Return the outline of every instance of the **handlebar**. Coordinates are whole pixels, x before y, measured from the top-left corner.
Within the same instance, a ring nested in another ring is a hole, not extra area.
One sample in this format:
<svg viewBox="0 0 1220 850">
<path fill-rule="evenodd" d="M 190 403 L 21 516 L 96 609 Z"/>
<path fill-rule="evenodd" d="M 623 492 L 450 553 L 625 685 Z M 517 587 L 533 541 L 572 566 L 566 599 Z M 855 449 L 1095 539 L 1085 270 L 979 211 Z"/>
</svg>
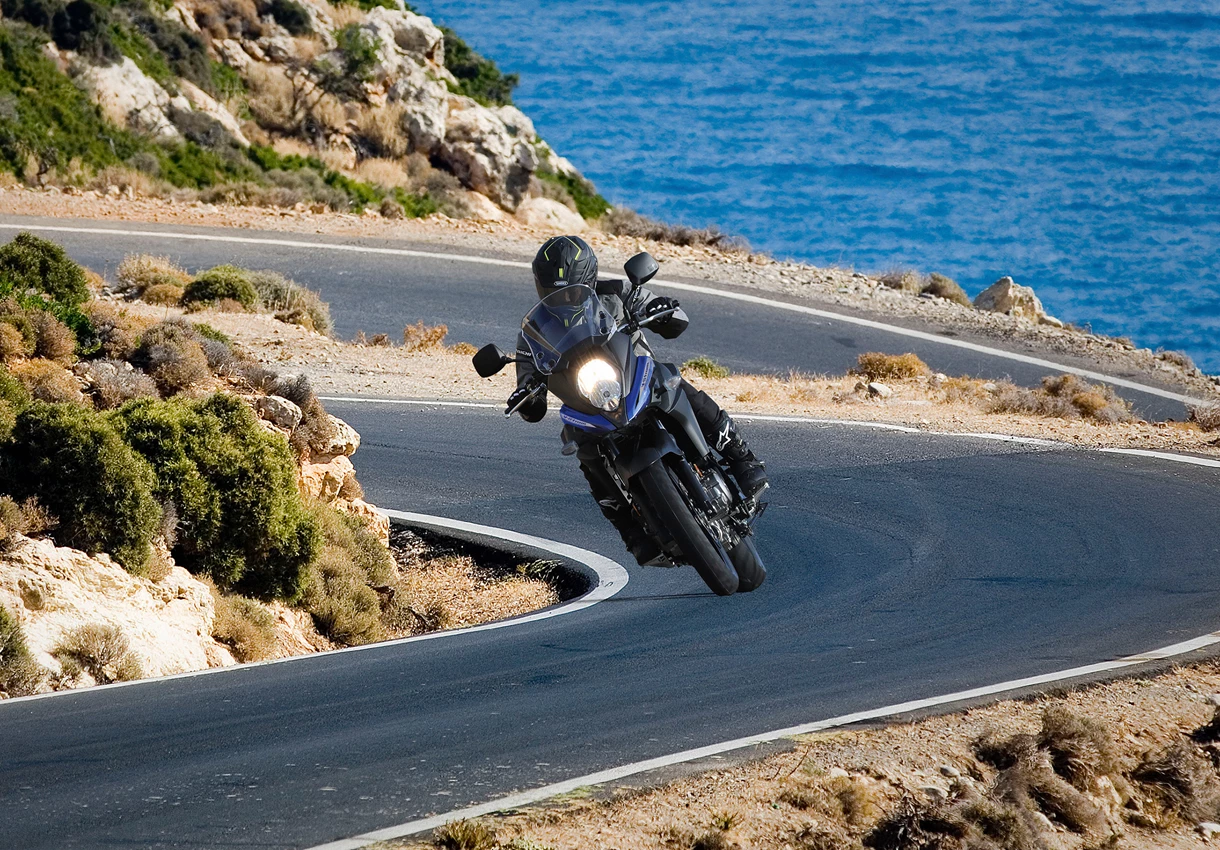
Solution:
<svg viewBox="0 0 1220 850">
<path fill-rule="evenodd" d="M 547 385 L 545 381 L 537 381 L 529 394 L 524 397 L 515 405 L 505 411 L 505 418 L 509 418 L 520 408 L 540 393 L 546 391 Z"/>
<path fill-rule="evenodd" d="M 674 307 L 656 313 L 639 320 L 633 316 L 617 329 L 621 332 L 641 329 L 658 320 L 669 316 L 677 312 L 681 307 Z"/>
</svg>

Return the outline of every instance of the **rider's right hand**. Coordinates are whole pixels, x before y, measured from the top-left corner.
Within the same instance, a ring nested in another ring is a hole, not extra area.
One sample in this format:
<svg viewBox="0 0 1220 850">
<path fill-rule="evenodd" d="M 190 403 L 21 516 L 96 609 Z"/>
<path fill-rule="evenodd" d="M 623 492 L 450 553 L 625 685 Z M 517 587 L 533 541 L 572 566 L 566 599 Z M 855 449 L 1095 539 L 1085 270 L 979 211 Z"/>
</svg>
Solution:
<svg viewBox="0 0 1220 850">
<path fill-rule="evenodd" d="M 511 393 L 507 400 L 507 406 L 505 411 L 505 415 L 509 415 L 512 411 L 514 407 L 518 406 L 533 390 L 533 388 L 527 384 L 518 387 Z"/>
</svg>

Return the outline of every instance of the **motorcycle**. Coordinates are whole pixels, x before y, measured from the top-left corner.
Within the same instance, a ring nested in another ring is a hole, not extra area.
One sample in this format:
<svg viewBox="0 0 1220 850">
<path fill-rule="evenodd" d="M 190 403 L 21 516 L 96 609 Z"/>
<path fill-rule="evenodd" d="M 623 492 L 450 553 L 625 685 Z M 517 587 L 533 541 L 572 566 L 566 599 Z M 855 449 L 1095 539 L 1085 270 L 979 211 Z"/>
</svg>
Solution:
<svg viewBox="0 0 1220 850">
<path fill-rule="evenodd" d="M 594 436 L 597 458 L 663 554 L 648 565 L 658 566 L 692 565 L 711 590 L 721 596 L 754 590 L 763 583 L 767 572 L 754 544 L 753 526 L 768 504 L 743 494 L 723 461 L 716 458 L 698 424 L 676 368 L 636 351 L 635 336 L 643 328 L 675 311 L 667 310 L 642 318 L 635 314 L 641 288 L 660 270 L 653 257 L 642 252 L 624 264 L 631 287 L 623 294 L 625 319 L 619 325 L 593 289 L 584 285 L 568 285 L 544 297 L 523 319 L 522 332 L 530 351 L 529 357 L 508 355 L 492 343 L 482 348 L 472 358 L 477 373 L 486 379 L 519 360 L 532 360 L 539 376 L 529 394 L 505 413 L 507 417 L 540 393 L 552 392 L 562 403 L 560 417 L 564 424 L 563 455 L 576 454 L 577 445 L 569 428 Z"/>
</svg>

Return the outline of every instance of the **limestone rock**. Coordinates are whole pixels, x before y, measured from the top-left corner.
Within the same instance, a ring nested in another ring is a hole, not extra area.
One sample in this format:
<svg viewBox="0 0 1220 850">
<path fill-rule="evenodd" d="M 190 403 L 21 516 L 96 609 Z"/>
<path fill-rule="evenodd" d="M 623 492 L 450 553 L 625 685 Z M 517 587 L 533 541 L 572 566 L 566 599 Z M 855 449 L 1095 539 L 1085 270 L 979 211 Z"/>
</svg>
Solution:
<svg viewBox="0 0 1220 850">
<path fill-rule="evenodd" d="M 377 510 L 375 506 L 361 499 L 354 499 L 350 500 L 339 498 L 332 504 L 336 508 L 354 516 L 360 517 L 371 531 L 376 534 L 383 544 L 388 546 L 390 525 L 388 517 Z"/>
<path fill-rule="evenodd" d="M 557 201 L 545 198 L 537 197 L 525 200 L 518 207 L 514 215 L 517 220 L 526 225 L 547 228 L 566 233 L 579 233 L 585 229 L 586 223 L 580 215 Z"/>
<path fill-rule="evenodd" d="M 892 388 L 885 384 L 880 382 L 872 382 L 867 385 L 867 390 L 870 396 L 880 398 L 888 398 L 892 396 L 893 392 Z"/>
<path fill-rule="evenodd" d="M 444 37 L 442 32 L 429 18 L 404 10 L 393 10 L 382 7 L 376 7 L 369 12 L 368 20 L 385 26 L 391 34 L 395 44 L 404 52 L 418 57 L 432 64 L 443 65 L 444 55 Z"/>
<path fill-rule="evenodd" d="M 302 417 L 302 412 L 299 406 L 287 399 L 277 395 L 259 396 L 255 402 L 255 406 L 260 417 L 283 429 L 290 430 L 298 426 Z"/>
<path fill-rule="evenodd" d="M 485 196 L 477 192 L 467 191 L 464 197 L 464 201 L 470 212 L 470 217 L 477 220 L 488 221 L 504 221 L 510 217 Z"/>
<path fill-rule="evenodd" d="M 188 80 L 182 79 L 179 83 L 179 87 L 187 100 L 195 111 L 203 113 L 217 122 L 240 144 L 244 147 L 248 147 L 250 143 L 242 131 L 240 123 L 229 110 L 201 89 L 196 86 Z"/>
<path fill-rule="evenodd" d="M 992 312 L 996 312 L 1062 327 L 1063 322 L 1048 315 L 1042 303 L 1031 287 L 1019 285 L 1010 277 L 1006 276 L 1001 278 L 978 295 L 972 303 L 976 309 Z"/>
<path fill-rule="evenodd" d="M 74 80 L 98 105 L 107 119 L 117 125 L 164 140 L 176 141 L 182 137 L 168 116 L 171 107 L 190 112 L 190 103 L 183 97 L 172 98 L 160 84 L 143 73 L 130 58 L 124 57 L 122 61 L 106 66 L 97 66 L 79 61 L 73 62 Z"/>
<path fill-rule="evenodd" d="M 61 668 L 51 653 L 67 631 L 92 623 L 117 626 L 128 639 L 132 651 L 139 657 L 144 675 L 153 676 L 206 668 L 224 662 L 226 652 L 211 636 L 215 605 L 209 588 L 181 567 L 173 566 L 167 576 L 157 582 L 131 575 L 104 553 L 94 556 L 44 540 L 22 539 L 13 550 L 0 557 L 0 603 L 20 620 L 30 647 L 39 663 L 55 672 Z"/>
<path fill-rule="evenodd" d="M 330 440 L 327 445 L 314 453 L 313 460 L 319 460 L 324 461 L 335 455 L 341 455 L 351 456 L 359 448 L 361 437 L 357 431 L 338 417 L 330 416 L 331 423 L 334 436 Z"/>
<path fill-rule="evenodd" d="M 354 467 L 350 459 L 345 454 L 339 454 L 324 462 L 307 461 L 302 463 L 299 471 L 301 492 L 311 498 L 327 503 L 333 502 L 338 496 L 343 483 L 347 476 L 354 474 Z"/>
<path fill-rule="evenodd" d="M 531 143 L 533 139 L 525 135 L 523 127 L 510 128 L 496 111 L 482 106 L 470 98 L 454 95 L 449 98 L 445 137 L 437 155 L 467 187 L 483 194 L 505 209 L 515 210 L 525 197 L 531 175 L 539 167 L 538 157 Z"/>
</svg>

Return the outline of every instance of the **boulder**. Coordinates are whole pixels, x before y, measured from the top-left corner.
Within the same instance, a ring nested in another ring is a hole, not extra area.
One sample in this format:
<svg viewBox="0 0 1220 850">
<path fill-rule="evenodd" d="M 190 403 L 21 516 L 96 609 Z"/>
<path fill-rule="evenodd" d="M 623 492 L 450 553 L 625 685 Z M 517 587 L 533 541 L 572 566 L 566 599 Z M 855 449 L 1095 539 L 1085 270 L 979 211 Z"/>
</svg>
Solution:
<svg viewBox="0 0 1220 850">
<path fill-rule="evenodd" d="M 974 308 L 985 311 L 996 312 L 1062 327 L 1062 322 L 1048 315 L 1040 300 L 1031 287 L 1019 285 L 1008 275 L 998 280 L 978 295 L 973 302 Z"/>
<path fill-rule="evenodd" d="M 550 229 L 569 234 L 578 233 L 585 229 L 586 223 L 580 215 L 557 201 L 540 197 L 536 197 L 522 201 L 513 216 L 523 224 Z"/>
<path fill-rule="evenodd" d="M 329 442 L 318 451 L 313 453 L 313 460 L 326 460 L 336 455 L 352 456 L 359 447 L 361 438 L 358 432 L 344 421 L 328 414 L 332 427 L 333 435 Z"/>
<path fill-rule="evenodd" d="M 133 131 L 168 141 L 180 141 L 181 135 L 167 114 L 173 108 L 190 111 L 190 102 L 180 96 L 174 98 L 157 82 L 143 73 L 130 58 L 125 57 L 119 62 L 105 66 L 92 65 L 78 60 L 73 62 L 72 68 L 76 84 L 87 92 L 109 121 Z"/>
<path fill-rule="evenodd" d="M 508 218 L 507 214 L 485 196 L 477 192 L 467 190 L 463 199 L 470 212 L 470 217 L 476 220 L 489 221 L 502 221 Z"/>
<path fill-rule="evenodd" d="M 434 65 L 442 65 L 444 60 L 444 37 L 442 31 L 427 17 L 404 10 L 394 10 L 376 6 L 368 13 L 368 20 L 388 29 L 397 47 L 404 52 Z"/>
<path fill-rule="evenodd" d="M 347 455 L 339 454 L 323 462 L 306 461 L 301 463 L 299 471 L 299 487 L 302 493 L 308 497 L 327 503 L 333 502 L 338 496 L 344 481 L 348 475 L 354 475 L 354 467 Z"/>
<path fill-rule="evenodd" d="M 255 400 L 255 407 L 261 418 L 270 422 L 280 428 L 287 430 L 293 430 L 301 422 L 302 414 L 300 407 L 288 399 L 276 395 L 260 396 Z"/>
<path fill-rule="evenodd" d="M 485 107 L 464 96 L 450 95 L 445 138 L 436 154 L 467 187 L 487 196 L 502 208 L 514 211 L 525 198 L 531 176 L 538 167 L 539 161 L 530 137 L 524 136 L 522 127 L 510 128 L 495 110 Z"/>
<path fill-rule="evenodd" d="M 36 661 L 56 673 L 61 667 L 51 653 L 68 631 L 89 623 L 115 626 L 125 635 L 146 676 L 164 675 L 233 663 L 231 655 L 211 637 L 215 603 L 208 587 L 182 568 L 174 565 L 166 576 L 157 582 L 130 574 L 105 554 L 94 556 L 66 547 L 57 547 L 52 541 L 21 538 L 15 548 L 0 557 L 0 603 L 19 619 Z"/>
<path fill-rule="evenodd" d="M 236 118 L 229 110 L 205 92 L 186 79 L 180 79 L 179 86 L 183 95 L 190 104 L 193 110 L 204 114 L 216 121 L 240 144 L 245 148 L 251 144 L 242 131 L 240 122 Z"/>
<path fill-rule="evenodd" d="M 407 135 L 414 150 L 429 157 L 440 148 L 446 136 L 449 95 L 448 89 L 442 80 L 426 72 L 424 68 L 413 62 L 407 62 L 387 90 L 386 95 L 389 102 L 402 104 L 406 109 L 402 122 L 402 129 Z"/>
<path fill-rule="evenodd" d="M 884 383 L 878 382 L 870 382 L 867 386 L 867 390 L 870 396 L 884 399 L 893 396 L 893 389 Z"/>
</svg>

